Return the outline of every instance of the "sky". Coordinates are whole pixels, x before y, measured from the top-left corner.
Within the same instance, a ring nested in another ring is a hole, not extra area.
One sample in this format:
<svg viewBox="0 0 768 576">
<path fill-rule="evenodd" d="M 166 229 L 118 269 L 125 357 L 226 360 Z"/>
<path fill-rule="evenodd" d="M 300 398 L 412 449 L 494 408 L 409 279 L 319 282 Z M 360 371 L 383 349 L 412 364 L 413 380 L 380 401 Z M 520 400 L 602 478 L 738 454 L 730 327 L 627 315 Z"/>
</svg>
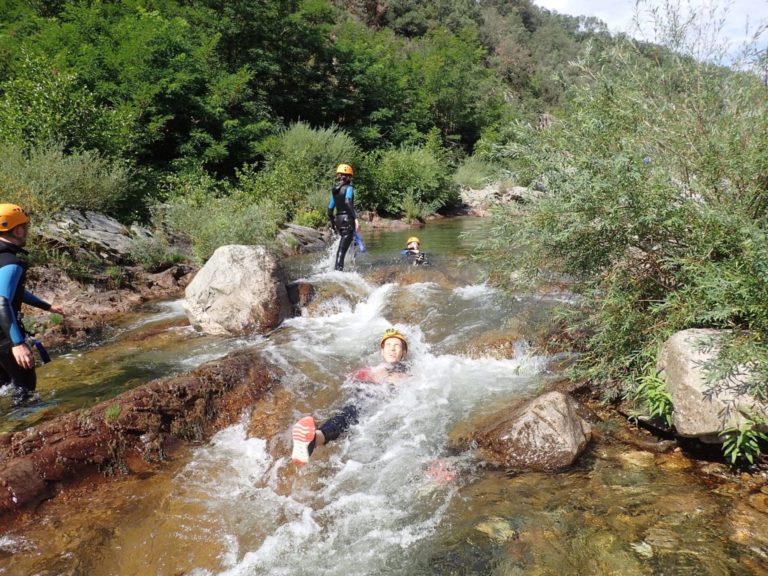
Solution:
<svg viewBox="0 0 768 576">
<path fill-rule="evenodd" d="M 768 24 L 768 0 L 680 0 L 682 6 L 692 6 L 703 13 L 706 7 L 714 7 L 717 14 L 725 17 L 725 23 L 721 32 L 722 40 L 728 41 L 729 51 L 734 50 L 742 45 L 747 37 L 746 28 L 748 18 L 750 32 L 754 32 L 759 24 Z M 632 28 L 632 19 L 635 8 L 635 0 L 534 0 L 535 4 L 561 14 L 595 16 L 607 24 L 611 33 L 630 32 Z M 761 36 L 758 48 L 765 49 L 768 45 L 768 31 Z M 654 4 L 658 5 L 662 3 L 657 0 Z"/>
</svg>

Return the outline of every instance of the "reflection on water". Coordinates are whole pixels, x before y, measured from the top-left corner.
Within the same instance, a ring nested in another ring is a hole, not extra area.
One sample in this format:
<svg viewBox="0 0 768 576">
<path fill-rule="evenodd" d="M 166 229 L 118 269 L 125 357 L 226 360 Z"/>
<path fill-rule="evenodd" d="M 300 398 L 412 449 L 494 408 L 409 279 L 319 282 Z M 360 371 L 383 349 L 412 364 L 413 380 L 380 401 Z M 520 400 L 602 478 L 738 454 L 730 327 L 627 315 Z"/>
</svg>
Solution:
<svg viewBox="0 0 768 576">
<path fill-rule="evenodd" d="M 288 320 L 268 338 L 232 340 L 198 336 L 165 307 L 134 321 L 107 344 L 56 360 L 41 379 L 41 395 L 54 392 L 64 406 L 119 392 L 146 379 L 185 369 L 240 346 L 253 346 L 286 372 L 281 388 L 263 400 L 237 425 L 221 431 L 207 444 L 189 449 L 148 478 L 119 478 L 89 493 L 87 508 L 57 499 L 0 541 L 0 574 L 172 575 L 391 574 L 401 575 L 516 574 L 756 574 L 768 571 L 765 519 L 768 498 L 737 499 L 738 486 L 705 487 L 692 472 L 692 464 L 680 454 L 655 455 L 608 442 L 595 443 L 572 470 L 552 475 L 531 473 L 512 476 L 490 469 L 447 441 L 453 430 L 536 392 L 550 375 L 551 359 L 533 354 L 524 338 L 562 296 L 506 295 L 486 285 L 477 269 L 465 260 L 472 247 L 457 237 L 456 223 L 441 222 L 418 233 L 440 268 L 403 269 L 394 256 L 407 233 L 376 233 L 365 237 L 368 250 L 344 273 L 332 271 L 333 252 L 291 262 L 293 275 L 315 285 L 318 297 L 306 315 Z M 308 465 L 298 469 L 290 460 L 289 426 L 304 413 L 327 419 L 350 399 L 344 376 L 363 365 L 378 362 L 377 337 L 392 324 L 408 336 L 412 378 L 395 388 L 373 395 L 362 405 L 361 421 L 339 440 L 317 449 Z M 427 472 L 437 461 L 451 469 L 455 478 L 441 483 Z M 479 227 L 475 221 L 461 221 L 461 226 Z"/>
</svg>

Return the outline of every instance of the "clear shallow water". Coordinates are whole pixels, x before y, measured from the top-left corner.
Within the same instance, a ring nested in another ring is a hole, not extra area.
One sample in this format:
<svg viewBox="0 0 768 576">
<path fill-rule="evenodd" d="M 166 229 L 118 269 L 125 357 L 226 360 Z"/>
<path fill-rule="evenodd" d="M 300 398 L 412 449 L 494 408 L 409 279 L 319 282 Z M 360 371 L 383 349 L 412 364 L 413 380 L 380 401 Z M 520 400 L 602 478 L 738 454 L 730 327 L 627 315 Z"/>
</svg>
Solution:
<svg viewBox="0 0 768 576">
<path fill-rule="evenodd" d="M 533 354 L 524 336 L 553 303 L 547 296 L 506 295 L 486 285 L 481 272 L 463 257 L 472 250 L 457 239 L 457 226 L 479 226 L 477 221 L 440 222 L 439 233 L 430 239 L 431 225 L 417 233 L 445 264 L 412 270 L 392 261 L 406 233 L 379 233 L 366 239 L 368 252 L 342 273 L 332 271 L 333 252 L 292 262 L 294 275 L 314 284 L 319 296 L 306 315 L 290 320 L 267 338 L 231 340 L 200 337 L 178 323 L 178 303 L 163 306 L 132 322 L 110 342 L 51 365 L 62 372 L 40 377 L 70 404 L 96 388 L 112 395 L 157 371 L 180 371 L 240 346 L 254 346 L 285 371 L 283 386 L 232 427 L 221 431 L 207 444 L 191 448 L 150 477 L 119 479 L 84 497 L 88 506 L 55 500 L 12 532 L 0 535 L 0 574 L 156 574 L 225 575 L 425 574 L 759 574 L 768 569 L 765 505 L 758 495 L 745 496 L 734 483 L 702 484 L 693 472 L 693 465 L 680 454 L 655 455 L 608 442 L 593 445 L 573 469 L 555 475 L 523 474 L 512 476 L 484 467 L 470 451 L 456 450 L 448 440 L 452 433 L 516 399 L 533 395 L 551 375 L 552 359 Z M 308 466 L 297 468 L 289 460 L 291 423 L 308 412 L 323 421 L 347 402 L 351 394 L 344 377 L 360 366 L 378 362 L 377 337 L 392 324 L 408 335 L 413 377 L 393 390 L 378 390 L 365 402 L 360 423 L 339 440 L 317 450 Z M 425 471 L 438 459 L 453 466 L 456 478 L 445 484 L 435 483 Z M 514 343 L 502 359 L 481 353 L 500 340 Z"/>
</svg>

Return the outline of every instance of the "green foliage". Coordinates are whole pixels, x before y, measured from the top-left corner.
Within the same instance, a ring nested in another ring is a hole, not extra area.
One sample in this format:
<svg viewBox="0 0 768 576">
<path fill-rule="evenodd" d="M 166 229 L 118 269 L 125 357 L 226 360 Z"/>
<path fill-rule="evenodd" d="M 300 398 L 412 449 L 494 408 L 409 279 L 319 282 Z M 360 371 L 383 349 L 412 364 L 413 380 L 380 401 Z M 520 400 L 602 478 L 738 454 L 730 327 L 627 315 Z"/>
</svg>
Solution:
<svg viewBox="0 0 768 576">
<path fill-rule="evenodd" d="M 360 193 L 361 203 L 381 213 L 396 216 L 402 214 L 406 201 L 409 207 L 419 209 L 428 208 L 431 212 L 455 200 L 458 192 L 448 176 L 448 168 L 443 161 L 427 148 L 403 147 L 374 153 L 366 159 L 364 172 L 365 184 Z"/>
<path fill-rule="evenodd" d="M 69 277 L 83 284 L 92 283 L 104 269 L 104 261 L 88 252 L 76 254 L 76 256 L 69 252 L 56 247 L 50 247 L 34 238 L 34 226 L 32 232 L 32 237 L 28 245 L 30 263 L 33 265 L 42 263 L 46 263 L 53 268 L 60 270 Z"/>
<path fill-rule="evenodd" d="M 425 203 L 417 200 L 414 191 L 410 190 L 404 194 L 401 205 L 402 215 L 405 220 L 410 221 L 416 220 L 423 221 L 429 216 L 437 212 L 438 209 L 442 207 L 442 203 L 441 199 L 436 199 L 430 203 Z"/>
<path fill-rule="evenodd" d="M 498 167 L 475 156 L 471 156 L 463 161 L 456 170 L 452 177 L 453 181 L 457 184 L 464 187 L 472 189 L 479 189 L 484 187 L 497 179 L 499 175 Z"/>
<path fill-rule="evenodd" d="M 109 288 L 114 289 L 118 289 L 124 286 L 126 280 L 126 276 L 124 268 L 120 266 L 108 266 L 104 272 Z"/>
<path fill-rule="evenodd" d="M 168 268 L 173 265 L 184 261 L 185 258 L 181 251 L 170 244 L 166 238 L 156 236 L 152 237 L 135 239 L 131 251 L 131 257 L 134 262 L 150 272 L 158 272 Z"/>
<path fill-rule="evenodd" d="M 50 215 L 67 208 L 98 211 L 109 214 L 113 213 L 119 202 L 131 190 L 130 173 L 124 161 L 106 159 L 93 151 L 65 153 L 61 144 L 33 147 L 27 151 L 13 144 L 0 144 L 0 187 L 3 191 L 5 201 L 18 203 L 36 214 Z"/>
<path fill-rule="evenodd" d="M 297 123 L 282 132 L 271 141 L 265 170 L 258 171 L 250 165 L 238 172 L 238 185 L 245 195 L 255 201 L 269 199 L 284 209 L 287 218 L 291 219 L 302 213 L 307 214 L 323 210 L 327 204 L 337 165 L 343 162 L 356 166 L 360 152 L 352 138 L 343 131 L 334 126 L 324 129 L 314 129 L 303 123 Z"/>
<path fill-rule="evenodd" d="M 158 272 L 166 269 L 175 264 L 185 261 L 185 256 L 180 249 L 176 247 L 170 239 L 166 229 L 167 206 L 158 204 L 152 208 L 151 223 L 153 232 L 151 236 L 138 237 L 134 241 L 130 252 L 132 260 L 150 272 Z"/>
<path fill-rule="evenodd" d="M 219 246 L 235 244 L 253 245 L 260 244 L 271 245 L 279 226 L 284 221 L 284 213 L 281 207 L 269 199 L 254 201 L 240 192 L 229 196 L 206 195 L 193 198 L 177 197 L 169 201 L 167 208 L 167 224 L 171 230 L 188 238 L 191 242 L 193 254 L 198 263 L 204 263 Z"/>
<path fill-rule="evenodd" d="M 52 142 L 60 142 L 63 149 L 99 150 L 109 155 L 120 154 L 129 143 L 131 119 L 129 115 L 117 112 L 99 104 L 96 96 L 76 74 L 57 69 L 56 65 L 42 57 L 24 54 L 17 65 L 13 77 L 0 84 L 0 142 L 10 143 L 25 148 L 40 146 Z"/>
<path fill-rule="evenodd" d="M 323 211 L 311 209 L 306 211 L 298 212 L 294 218 L 293 223 L 302 226 L 314 228 L 319 228 L 329 221 L 326 214 Z"/>
<path fill-rule="evenodd" d="M 572 327 L 588 336 L 580 339 L 579 376 L 589 378 L 609 395 L 626 395 L 626 375 L 642 371 L 642 359 L 651 357 L 659 342 L 677 330 L 693 327 L 736 328 L 766 334 L 768 283 L 764 223 L 768 208 L 765 192 L 768 140 L 768 88 L 751 75 L 702 64 L 664 52 L 651 61 L 638 46 L 626 41 L 607 51 L 589 53 L 577 64 L 582 81 L 569 89 L 566 108 L 549 128 L 541 130 L 518 123 L 507 133 L 509 141 L 484 150 L 539 191 L 539 200 L 526 208 L 497 212 L 486 249 L 498 275 L 520 269 L 535 277 L 556 275 L 581 281 L 578 287 L 584 297 L 581 317 Z M 750 351 L 763 383 L 768 376 L 768 347 L 752 338 Z"/>
<path fill-rule="evenodd" d="M 64 321 L 64 317 L 61 315 L 56 313 L 52 313 L 48 315 L 47 320 L 48 324 L 52 326 L 59 326 L 63 325 Z"/>
<path fill-rule="evenodd" d="M 632 399 L 643 407 L 642 413 L 653 419 L 660 419 L 667 427 L 671 427 L 672 423 L 672 415 L 674 408 L 671 398 L 666 389 L 666 383 L 658 374 L 653 365 L 649 364 L 644 368 L 643 372 L 631 393 Z"/>
<path fill-rule="evenodd" d="M 768 435 L 755 428 L 758 426 L 765 426 L 766 422 L 761 418 L 756 417 L 752 418 L 745 418 L 743 423 L 739 426 L 734 426 L 723 431 L 720 436 L 723 440 L 723 455 L 732 467 L 742 463 L 748 462 L 751 466 L 762 453 L 760 441 L 764 442 L 768 441 Z"/>
<path fill-rule="evenodd" d="M 116 422 L 120 415 L 121 411 L 121 406 L 117 404 L 109 406 L 104 413 L 104 417 L 106 422 L 112 423 Z"/>
<path fill-rule="evenodd" d="M 337 165 L 342 162 L 354 165 L 360 153 L 355 142 L 347 133 L 335 126 L 317 129 L 311 128 L 307 123 L 297 122 L 279 134 L 268 152 L 268 161 L 287 165 L 295 170 L 305 170 L 309 172 L 304 176 L 312 181 L 326 182 L 333 179 Z"/>
</svg>

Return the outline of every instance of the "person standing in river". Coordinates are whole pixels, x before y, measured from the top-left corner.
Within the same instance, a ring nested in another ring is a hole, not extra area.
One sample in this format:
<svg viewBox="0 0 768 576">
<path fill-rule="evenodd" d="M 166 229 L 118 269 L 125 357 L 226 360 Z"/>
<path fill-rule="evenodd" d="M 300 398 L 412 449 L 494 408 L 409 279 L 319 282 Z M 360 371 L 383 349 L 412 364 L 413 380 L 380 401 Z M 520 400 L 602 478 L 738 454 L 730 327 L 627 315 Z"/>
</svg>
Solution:
<svg viewBox="0 0 768 576">
<path fill-rule="evenodd" d="M 46 302 L 25 289 L 25 280 L 27 265 L 24 259 L 29 227 L 29 216 L 18 204 L 0 204 L 0 367 L 14 387 L 14 404 L 20 403 L 28 399 L 36 388 L 35 360 L 31 349 L 26 340 L 26 335 L 21 320 L 21 308 L 23 304 L 63 315 L 65 311 L 59 306 Z"/>
<path fill-rule="evenodd" d="M 359 402 L 354 402 L 346 406 L 330 419 L 318 427 L 313 416 L 304 416 L 292 428 L 293 449 L 292 454 L 293 462 L 300 465 L 306 464 L 314 449 L 336 439 L 352 425 L 358 423 L 359 409 Z M 380 339 L 380 350 L 384 362 L 374 367 L 363 368 L 351 375 L 350 380 L 363 383 L 381 384 L 395 386 L 402 380 L 410 375 L 408 367 L 403 361 L 407 353 L 408 345 L 405 336 L 395 329 L 390 327 Z"/>
<path fill-rule="evenodd" d="M 354 172 L 350 164 L 338 164 L 336 171 L 336 180 L 332 188 L 328 209 L 328 215 L 333 230 L 340 235 L 340 239 L 335 262 L 335 270 L 343 270 L 345 256 L 354 238 L 356 232 L 361 228 L 354 207 L 354 189 L 351 183 Z"/>
</svg>

